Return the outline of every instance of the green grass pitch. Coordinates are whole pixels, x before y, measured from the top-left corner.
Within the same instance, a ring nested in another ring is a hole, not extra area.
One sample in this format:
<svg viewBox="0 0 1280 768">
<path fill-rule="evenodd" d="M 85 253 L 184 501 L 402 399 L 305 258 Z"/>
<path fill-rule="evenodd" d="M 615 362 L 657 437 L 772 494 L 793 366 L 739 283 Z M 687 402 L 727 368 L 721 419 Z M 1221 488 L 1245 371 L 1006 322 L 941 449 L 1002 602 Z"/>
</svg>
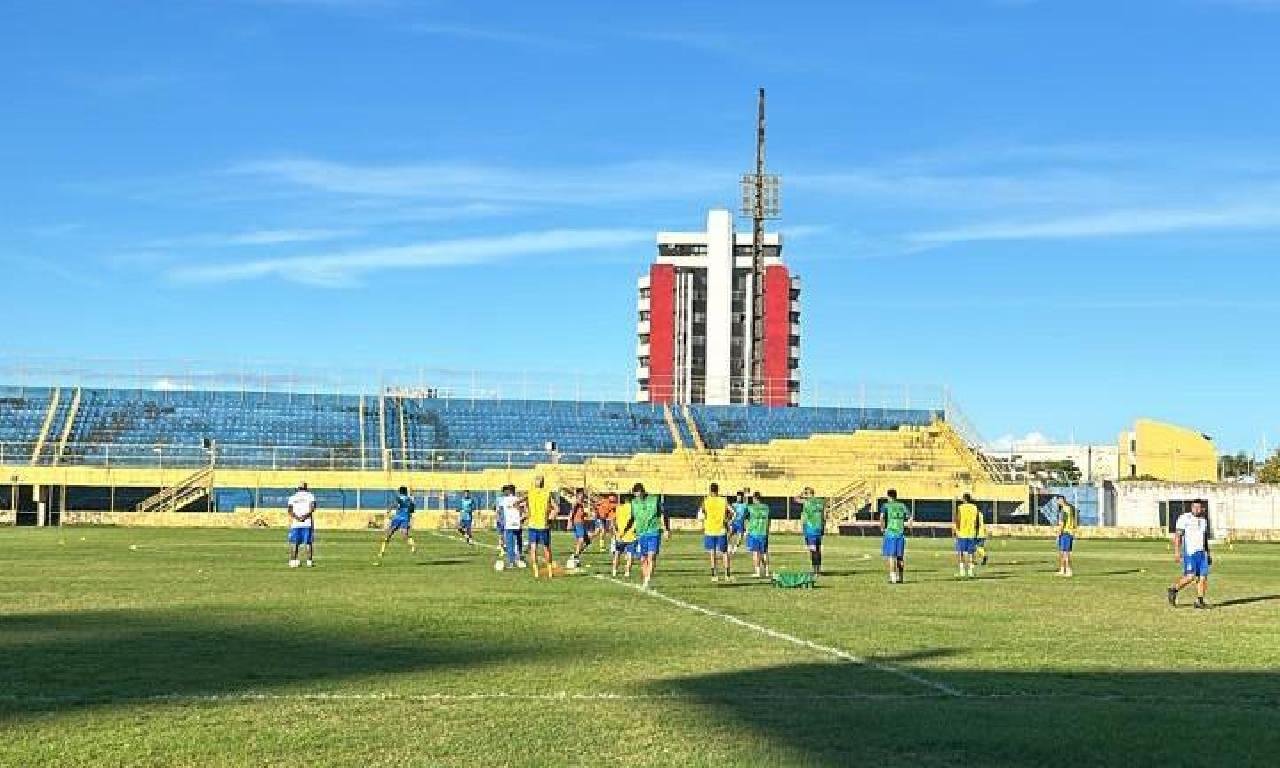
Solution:
<svg viewBox="0 0 1280 768">
<path fill-rule="evenodd" d="M 1051 541 L 994 540 L 991 563 L 977 580 L 955 580 L 947 541 L 910 540 L 907 585 L 887 585 L 874 539 L 828 538 L 826 577 L 812 590 L 783 590 L 739 576 L 732 584 L 711 584 L 698 537 L 678 534 L 666 547 L 652 596 L 609 580 L 603 556 L 591 551 L 588 574 L 535 582 L 525 570 L 495 573 L 493 551 L 421 530 L 417 557 L 396 542 L 375 568 L 376 533 L 320 532 L 316 569 L 287 569 L 283 531 L 73 529 L 0 531 L 0 766 L 846 766 L 850 765 L 1223 766 L 1280 764 L 1280 546 L 1244 545 L 1216 554 L 1211 612 L 1166 606 L 1164 591 L 1176 568 L 1165 542 L 1080 541 L 1074 580 L 1056 578 Z M 774 536 L 775 567 L 803 568 L 808 562 L 798 536 Z M 557 535 L 561 563 L 571 539 Z"/>
</svg>

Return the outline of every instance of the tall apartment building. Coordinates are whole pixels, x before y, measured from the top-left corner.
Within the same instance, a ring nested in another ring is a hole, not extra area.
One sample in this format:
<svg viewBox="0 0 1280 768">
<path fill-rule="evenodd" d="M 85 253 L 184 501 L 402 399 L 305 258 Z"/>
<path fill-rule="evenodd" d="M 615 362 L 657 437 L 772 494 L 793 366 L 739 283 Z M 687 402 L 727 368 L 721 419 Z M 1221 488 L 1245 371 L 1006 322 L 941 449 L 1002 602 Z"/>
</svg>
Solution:
<svg viewBox="0 0 1280 768">
<path fill-rule="evenodd" d="M 800 283 L 782 262 L 782 244 L 778 233 L 764 235 L 765 275 L 763 381 L 751 381 L 753 286 L 751 234 L 735 232 L 731 212 L 717 208 L 709 212 L 705 232 L 658 232 L 657 255 L 648 272 L 638 280 L 637 373 L 638 401 L 666 403 L 743 404 L 754 401 L 773 406 L 799 405 Z"/>
</svg>

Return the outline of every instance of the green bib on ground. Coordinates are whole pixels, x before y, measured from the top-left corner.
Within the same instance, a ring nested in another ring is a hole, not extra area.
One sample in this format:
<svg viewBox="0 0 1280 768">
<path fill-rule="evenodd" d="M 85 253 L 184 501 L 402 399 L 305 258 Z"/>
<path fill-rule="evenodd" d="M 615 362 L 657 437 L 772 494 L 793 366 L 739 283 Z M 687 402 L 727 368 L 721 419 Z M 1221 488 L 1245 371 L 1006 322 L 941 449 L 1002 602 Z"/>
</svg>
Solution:
<svg viewBox="0 0 1280 768">
<path fill-rule="evenodd" d="M 776 587 L 785 588 L 811 588 L 815 586 L 816 582 L 816 576 L 811 572 L 785 571 L 774 574 L 773 581 Z"/>
</svg>

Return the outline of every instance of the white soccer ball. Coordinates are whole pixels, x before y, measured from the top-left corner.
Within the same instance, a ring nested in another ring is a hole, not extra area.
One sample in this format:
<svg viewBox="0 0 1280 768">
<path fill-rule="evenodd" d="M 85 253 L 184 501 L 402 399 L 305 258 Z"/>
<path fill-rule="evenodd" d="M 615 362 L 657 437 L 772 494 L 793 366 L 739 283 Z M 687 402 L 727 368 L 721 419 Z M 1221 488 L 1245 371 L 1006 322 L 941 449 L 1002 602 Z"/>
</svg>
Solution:
<svg viewBox="0 0 1280 768">
<path fill-rule="evenodd" d="M 570 556 L 566 561 L 565 569 L 571 570 L 575 570 L 579 568 L 580 562 L 576 556 Z"/>
<path fill-rule="evenodd" d="M 501 572 L 505 570 L 505 562 L 500 559 L 495 561 L 494 566 L 494 571 Z"/>
</svg>

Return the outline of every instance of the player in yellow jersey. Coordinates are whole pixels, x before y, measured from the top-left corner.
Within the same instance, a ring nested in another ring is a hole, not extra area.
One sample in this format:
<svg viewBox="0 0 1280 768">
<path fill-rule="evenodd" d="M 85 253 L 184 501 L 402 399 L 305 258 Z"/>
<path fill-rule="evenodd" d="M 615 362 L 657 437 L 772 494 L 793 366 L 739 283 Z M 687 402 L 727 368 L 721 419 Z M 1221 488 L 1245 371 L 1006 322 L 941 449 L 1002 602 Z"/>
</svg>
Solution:
<svg viewBox="0 0 1280 768">
<path fill-rule="evenodd" d="M 1059 526 L 1057 546 L 1059 554 L 1059 568 L 1057 575 L 1067 577 L 1073 577 L 1072 564 L 1072 553 L 1075 535 L 1078 525 L 1078 511 L 1062 496 L 1058 496 L 1056 500 L 1059 514 Z"/>
<path fill-rule="evenodd" d="M 541 476 L 536 476 L 533 485 L 526 494 L 526 525 L 528 536 L 529 558 L 534 579 L 540 576 L 538 550 L 544 554 L 548 579 L 553 576 L 554 564 L 551 547 L 551 523 L 556 517 L 555 501 L 550 490 L 545 488 L 545 479 Z"/>
<path fill-rule="evenodd" d="M 719 494 L 718 483 L 710 483 L 709 493 L 702 502 L 698 515 L 703 524 L 704 548 L 710 559 L 711 580 L 718 583 L 720 577 L 717 568 L 718 561 L 722 566 L 725 580 L 730 578 L 730 563 L 728 553 L 728 528 L 729 506 L 727 500 Z"/>
<path fill-rule="evenodd" d="M 633 562 L 636 552 L 636 534 L 630 501 L 614 506 L 612 514 L 615 527 L 612 545 L 612 576 L 617 577 L 619 562 L 622 556 L 626 556 L 625 577 L 630 579 Z"/>
<path fill-rule="evenodd" d="M 957 507 L 953 517 L 953 524 L 955 540 L 955 548 L 960 577 L 976 577 L 976 569 L 974 558 L 977 540 L 983 534 L 983 522 L 981 513 L 969 493 L 964 493 L 962 501 Z"/>
</svg>

